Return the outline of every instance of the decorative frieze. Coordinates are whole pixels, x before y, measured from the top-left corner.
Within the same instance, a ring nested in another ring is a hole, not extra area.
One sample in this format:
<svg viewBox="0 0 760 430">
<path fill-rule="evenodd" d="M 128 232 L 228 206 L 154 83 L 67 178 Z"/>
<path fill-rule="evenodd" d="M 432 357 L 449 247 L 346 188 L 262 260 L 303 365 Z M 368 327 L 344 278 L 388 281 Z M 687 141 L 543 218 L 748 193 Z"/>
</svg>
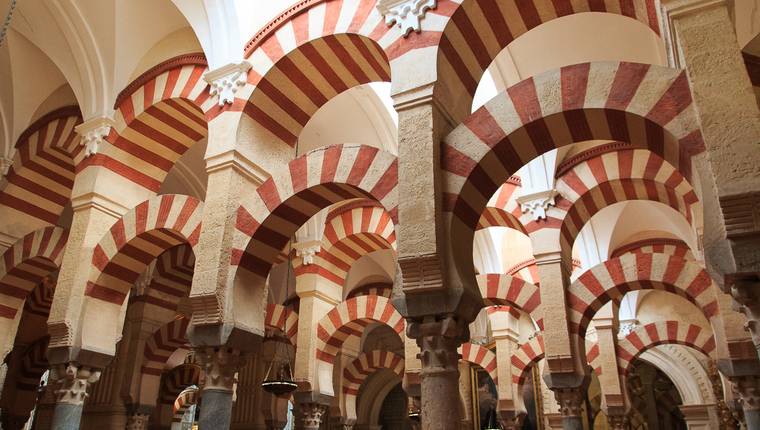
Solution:
<svg viewBox="0 0 760 430">
<path fill-rule="evenodd" d="M 91 386 L 99 380 L 101 374 L 101 370 L 78 364 L 78 363 L 62 364 L 51 366 L 51 373 L 50 377 L 53 382 L 55 389 L 54 391 L 57 403 L 62 403 L 74 405 L 83 405 Z"/>
<path fill-rule="evenodd" d="M 114 121 L 109 118 L 103 117 L 101 118 L 94 118 L 84 122 L 75 127 L 76 132 L 81 136 L 80 145 L 85 146 L 85 158 L 98 153 L 101 145 L 109 134 L 111 129 L 114 125 Z"/>
<path fill-rule="evenodd" d="M 218 97 L 218 105 L 223 106 L 234 102 L 236 92 L 246 84 L 248 72 L 252 66 L 248 61 L 242 61 L 238 63 L 231 63 L 211 71 L 204 74 L 204 79 L 211 87 L 210 92 L 211 96 Z"/>
<path fill-rule="evenodd" d="M 377 4 L 377 8 L 384 17 L 388 26 L 397 25 L 406 37 L 413 31 L 417 32 L 421 32 L 421 23 L 425 16 L 427 10 L 436 8 L 437 4 L 437 0 L 380 0 Z"/>
<path fill-rule="evenodd" d="M 531 215 L 534 220 L 546 219 L 547 215 L 546 212 L 550 206 L 555 206 L 555 198 L 559 193 L 553 189 L 547 190 L 521 196 L 516 199 L 520 205 L 522 213 Z"/>
</svg>

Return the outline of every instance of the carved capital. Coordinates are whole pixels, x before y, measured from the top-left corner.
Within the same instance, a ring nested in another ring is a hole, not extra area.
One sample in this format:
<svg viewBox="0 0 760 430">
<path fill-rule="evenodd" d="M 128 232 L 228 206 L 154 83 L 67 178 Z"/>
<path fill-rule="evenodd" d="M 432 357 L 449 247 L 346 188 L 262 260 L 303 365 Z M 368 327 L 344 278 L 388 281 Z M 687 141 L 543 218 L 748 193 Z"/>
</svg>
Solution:
<svg viewBox="0 0 760 430">
<path fill-rule="evenodd" d="M 760 410 L 760 375 L 746 375 L 748 376 L 731 377 L 729 378 L 733 391 L 738 394 L 741 399 L 743 409 L 756 411 Z"/>
<path fill-rule="evenodd" d="M 150 416 L 150 414 L 137 412 L 130 415 L 127 421 L 126 428 L 128 430 L 147 430 Z"/>
<path fill-rule="evenodd" d="M 111 129 L 114 125 L 114 121 L 109 118 L 103 117 L 101 118 L 94 118 L 80 124 L 75 127 L 76 132 L 81 136 L 80 145 L 85 146 L 85 158 L 96 154 L 99 152 L 99 148 L 109 134 Z"/>
<path fill-rule="evenodd" d="M 211 87 L 210 92 L 211 96 L 218 97 L 218 105 L 233 104 L 237 90 L 244 86 L 247 80 L 247 75 L 252 66 L 249 62 L 243 61 L 239 63 L 231 63 L 214 70 L 208 72 L 204 75 L 204 79 Z"/>
<path fill-rule="evenodd" d="M 612 430 L 625 430 L 629 428 L 629 424 L 630 420 L 629 416 L 626 414 L 609 414 L 607 417 L 608 423 L 608 427 Z"/>
<path fill-rule="evenodd" d="M 309 430 L 315 430 L 319 429 L 322 422 L 323 417 L 326 413 L 328 408 L 327 406 L 319 403 L 307 402 L 309 403 L 301 403 L 299 406 L 303 428 Z"/>
<path fill-rule="evenodd" d="M 580 417 L 583 403 L 584 401 L 584 389 L 581 387 L 564 387 L 560 388 L 554 388 L 553 391 L 557 402 L 560 408 L 560 414 L 564 417 Z"/>
<path fill-rule="evenodd" d="M 220 347 L 201 347 L 195 349 L 195 356 L 201 366 L 204 370 L 205 379 L 203 385 L 203 390 L 215 390 L 233 392 L 236 382 L 236 374 L 240 368 L 244 363 L 245 358 L 241 351 L 230 348 Z"/>
<path fill-rule="evenodd" d="M 53 381 L 55 389 L 54 392 L 57 403 L 62 403 L 74 405 L 83 405 L 88 393 L 90 386 L 98 381 L 101 374 L 101 370 L 78 364 L 79 363 L 70 363 L 66 364 L 52 365 L 50 377 Z"/>
<path fill-rule="evenodd" d="M 406 38 L 412 31 L 421 32 L 421 22 L 425 16 L 427 10 L 436 8 L 437 4 L 437 0 L 380 0 L 377 4 L 377 8 L 384 17 L 387 25 L 391 26 L 395 24 L 401 29 Z"/>
<path fill-rule="evenodd" d="M 303 265 L 309 265 L 314 263 L 314 258 L 317 253 L 321 250 L 321 241 L 313 240 L 315 241 L 298 242 L 293 244 L 294 249 L 295 248 L 297 256 L 301 258 Z"/>
<path fill-rule="evenodd" d="M 555 206 L 555 197 L 559 194 L 556 190 L 552 189 L 535 193 L 520 196 L 516 199 L 520 206 L 523 214 L 530 214 L 534 220 L 546 219 L 547 215 L 546 212 L 550 206 Z"/>
<path fill-rule="evenodd" d="M 407 335 L 411 338 L 415 339 L 421 351 L 419 357 L 422 363 L 421 376 L 459 371 L 458 366 L 459 355 L 457 349 L 469 336 L 469 329 L 467 324 L 452 315 L 446 315 L 439 319 L 428 318 L 420 322 L 413 321 L 408 324 Z"/>
</svg>

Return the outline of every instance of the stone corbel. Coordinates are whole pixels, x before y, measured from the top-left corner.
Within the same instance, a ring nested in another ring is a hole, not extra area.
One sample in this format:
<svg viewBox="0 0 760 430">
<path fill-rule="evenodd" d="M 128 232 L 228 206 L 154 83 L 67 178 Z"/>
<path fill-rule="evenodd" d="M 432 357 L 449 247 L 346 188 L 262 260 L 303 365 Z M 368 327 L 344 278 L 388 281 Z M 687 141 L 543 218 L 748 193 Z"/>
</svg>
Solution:
<svg viewBox="0 0 760 430">
<path fill-rule="evenodd" d="M 94 118 L 84 122 L 75 127 L 75 131 L 81 136 L 80 145 L 85 146 L 85 158 L 96 154 L 99 152 L 99 148 L 109 134 L 111 129 L 114 125 L 114 121 L 109 118 L 105 117 Z"/>
<path fill-rule="evenodd" d="M 535 193 L 520 196 L 515 200 L 520 204 L 521 210 L 524 214 L 530 214 L 534 220 L 546 219 L 547 215 L 546 212 L 550 206 L 555 206 L 555 197 L 559 194 L 556 190 L 552 189 Z"/>
<path fill-rule="evenodd" d="M 427 10 L 437 8 L 437 0 L 380 0 L 377 4 L 377 8 L 381 14 L 385 17 L 386 23 L 389 26 L 396 24 L 402 31 L 406 38 L 412 31 L 421 32 L 421 22 L 424 18 Z"/>
<path fill-rule="evenodd" d="M 218 97 L 218 105 L 233 104 L 237 90 L 244 86 L 247 80 L 247 75 L 252 66 L 250 62 L 244 61 L 237 63 L 231 63 L 206 73 L 203 77 L 206 82 L 211 86 L 210 95 Z"/>
</svg>

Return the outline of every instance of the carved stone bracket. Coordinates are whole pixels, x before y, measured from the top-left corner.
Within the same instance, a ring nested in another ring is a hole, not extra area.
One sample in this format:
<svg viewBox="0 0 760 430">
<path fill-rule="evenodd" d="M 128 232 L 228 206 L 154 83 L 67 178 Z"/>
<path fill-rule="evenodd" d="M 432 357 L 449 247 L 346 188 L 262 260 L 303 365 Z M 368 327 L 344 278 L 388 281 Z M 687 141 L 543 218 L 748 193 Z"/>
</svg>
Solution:
<svg viewBox="0 0 760 430">
<path fill-rule="evenodd" d="M 104 139 L 110 134 L 110 129 L 114 126 L 114 122 L 109 118 L 104 117 L 100 118 L 94 118 L 84 122 L 76 126 L 75 131 L 81 136 L 80 145 L 85 146 L 85 157 L 97 154 L 100 146 L 104 141 Z"/>
<path fill-rule="evenodd" d="M 414 256 L 400 257 L 398 260 L 403 284 L 404 292 L 413 294 L 439 290 L 443 288 L 443 275 L 441 272 L 441 266 L 438 254 L 415 255 Z"/>
<path fill-rule="evenodd" d="M 313 240 L 315 241 L 298 242 L 293 245 L 296 251 L 297 256 L 301 257 L 303 265 L 309 265 L 314 263 L 314 258 L 317 253 L 321 250 L 321 241 Z"/>
<path fill-rule="evenodd" d="M 452 315 L 448 315 L 439 320 L 434 319 L 420 322 L 410 322 L 407 329 L 407 335 L 416 340 L 421 351 L 419 357 L 422 362 L 421 376 L 452 372 L 458 372 L 458 364 L 459 356 L 457 349 L 469 336 L 469 329 L 467 324 Z"/>
<path fill-rule="evenodd" d="M 437 8 L 437 0 L 380 0 L 377 4 L 377 8 L 384 17 L 387 25 L 391 26 L 395 24 L 401 29 L 406 38 L 411 31 L 421 32 L 421 22 L 428 10 Z"/>
<path fill-rule="evenodd" d="M 525 214 L 530 214 L 534 220 L 546 219 L 547 215 L 546 212 L 550 206 L 555 206 L 555 197 L 559 194 L 556 190 L 552 189 L 518 197 L 517 200 L 521 207 L 521 211 Z"/>
<path fill-rule="evenodd" d="M 56 402 L 74 405 L 83 405 L 88 393 L 90 386 L 99 380 L 101 374 L 100 370 L 96 369 L 75 363 L 52 365 L 50 377 L 54 384 Z"/>
<path fill-rule="evenodd" d="M 322 422 L 322 417 L 326 414 L 328 407 L 325 405 L 318 403 L 313 403 L 301 403 L 299 406 L 303 428 L 309 430 L 315 430 L 319 429 Z"/>
<path fill-rule="evenodd" d="M 247 80 L 247 75 L 252 66 L 249 62 L 243 61 L 239 63 L 231 63 L 214 70 L 207 72 L 204 76 L 204 80 L 211 86 L 210 95 L 218 97 L 218 105 L 233 104 L 237 90 L 244 86 Z"/>
<path fill-rule="evenodd" d="M 236 374 L 244 362 L 245 356 L 238 350 L 221 347 L 201 347 L 195 349 L 195 357 L 204 370 L 204 377 L 203 389 L 206 390 L 210 389 L 215 390 L 233 392 L 236 382 Z"/>
<path fill-rule="evenodd" d="M 553 389 L 555 397 L 560 409 L 560 414 L 564 417 L 580 417 L 584 400 L 584 389 L 581 387 L 566 387 L 558 388 Z"/>
</svg>

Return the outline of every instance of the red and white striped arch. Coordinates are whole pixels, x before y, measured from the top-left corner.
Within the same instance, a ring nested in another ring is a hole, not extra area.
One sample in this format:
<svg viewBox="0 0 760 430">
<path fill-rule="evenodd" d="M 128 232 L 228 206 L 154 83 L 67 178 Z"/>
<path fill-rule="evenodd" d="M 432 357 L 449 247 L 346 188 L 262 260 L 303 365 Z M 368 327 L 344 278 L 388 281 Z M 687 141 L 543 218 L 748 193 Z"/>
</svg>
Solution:
<svg viewBox="0 0 760 430">
<path fill-rule="evenodd" d="M 164 61 L 144 73 L 124 89 L 118 96 L 115 104 L 114 125 L 107 139 L 108 144 L 99 149 L 99 153 L 85 159 L 78 169 L 84 169 L 90 166 L 101 166 L 153 192 L 157 192 L 166 175 L 180 156 L 190 147 L 208 135 L 206 115 L 216 105 L 209 92 L 209 86 L 202 77 L 207 70 L 207 63 L 203 54 L 187 54 Z"/>
<path fill-rule="evenodd" d="M 586 140 L 607 140 L 629 142 L 636 148 L 648 149 L 679 169 L 688 180 L 691 173 L 691 156 L 704 150 L 699 124 L 693 110 L 690 90 L 685 72 L 657 66 L 618 62 L 599 62 L 568 66 L 527 79 L 509 88 L 470 116 L 444 139 L 442 166 L 445 172 L 445 211 L 453 213 L 451 243 L 470 243 L 478 221 L 490 197 L 509 176 L 538 155 L 559 147 Z"/>
<path fill-rule="evenodd" d="M 569 318 L 570 331 L 583 339 L 590 321 L 599 309 L 611 300 L 618 301 L 629 291 L 648 289 L 661 290 L 677 294 L 693 302 L 703 313 L 709 321 L 717 315 L 719 308 L 712 281 L 707 271 L 694 261 L 663 254 L 625 254 L 617 258 L 611 259 L 592 268 L 583 273 L 569 287 L 566 294 L 570 313 Z"/>
<path fill-rule="evenodd" d="M 600 347 L 598 343 L 592 343 L 586 340 L 586 351 L 587 361 L 593 372 L 598 375 L 602 374 L 602 364 L 600 359 L 601 355 Z"/>
<path fill-rule="evenodd" d="M 198 387 L 188 387 L 179 394 L 174 402 L 172 410 L 173 414 L 172 423 L 180 423 L 184 415 L 190 407 L 197 404 L 200 397 L 200 391 Z"/>
<path fill-rule="evenodd" d="M 0 318 L 13 320 L 32 290 L 37 286 L 41 284 L 46 276 L 60 268 L 63 253 L 68 237 L 68 232 L 60 227 L 47 227 L 28 234 L 20 239 L 4 252 L 0 262 Z"/>
<path fill-rule="evenodd" d="M 476 276 L 481 295 L 486 305 L 491 306 L 505 305 L 516 307 L 525 312 L 532 314 L 540 305 L 540 294 L 539 287 L 518 277 L 502 274 L 484 274 Z"/>
<path fill-rule="evenodd" d="M 312 151 L 290 162 L 287 169 L 277 172 L 253 192 L 245 195 L 238 209 L 231 261 L 234 270 L 240 266 L 261 279 L 265 279 L 279 255 L 297 229 L 320 210 L 338 202 L 358 198 L 368 198 L 380 202 L 395 221 L 397 202 L 397 158 L 393 155 L 373 147 L 361 145 L 337 145 Z"/>
<path fill-rule="evenodd" d="M 480 217 L 476 230 L 492 227 L 506 227 L 514 229 L 526 234 L 528 234 L 520 220 L 522 213 L 519 205 L 516 199 L 516 191 L 520 188 L 521 184 L 519 177 L 513 176 L 506 181 L 491 198 L 488 204 Z"/>
<path fill-rule="evenodd" d="M 341 212 L 326 221 L 321 249 L 315 256 L 313 264 L 306 265 L 302 264 L 295 268 L 295 273 L 299 275 L 310 273 L 315 273 L 340 287 L 344 286 L 349 271 L 354 263 L 362 257 L 373 252 L 386 249 L 395 251 L 396 245 L 396 238 L 393 220 L 388 212 L 381 207 L 373 206 L 355 208 Z"/>
<path fill-rule="evenodd" d="M 201 377 L 202 371 L 200 366 L 196 364 L 187 362 L 170 369 L 161 379 L 161 385 L 159 391 L 159 402 L 163 404 L 172 405 L 183 390 L 194 385 L 199 386 L 201 382 Z"/>
<path fill-rule="evenodd" d="M 494 383 L 498 385 L 497 361 L 496 356 L 492 351 L 482 346 L 466 342 L 459 349 L 461 356 L 461 360 L 478 366 L 487 371 Z"/>
<path fill-rule="evenodd" d="M 450 3 L 446 2 L 439 7 L 445 7 L 451 16 L 440 38 L 437 66 L 438 85 L 448 89 L 442 93 L 448 94 L 449 106 L 461 106 L 460 110 L 453 114 L 460 120 L 470 111 L 471 103 L 482 75 L 499 53 L 511 42 L 526 32 L 542 24 L 560 17 L 585 12 L 605 12 L 625 16 L 639 21 L 651 28 L 656 34 L 660 35 L 657 2 L 650 0 L 456 0 Z M 462 3 L 458 7 L 453 3 Z"/>
<path fill-rule="evenodd" d="M 297 343 L 298 315 L 289 305 L 288 307 L 277 304 L 268 304 L 264 323 L 265 327 L 276 330 L 283 333 L 290 340 L 291 344 L 295 346 Z"/>
<path fill-rule="evenodd" d="M 375 350 L 367 352 L 363 352 L 343 369 L 343 378 L 342 391 L 345 397 L 346 413 L 350 418 L 356 418 L 356 401 L 360 388 L 369 376 L 375 372 L 382 369 L 387 369 L 394 373 L 399 379 L 403 378 L 404 370 L 404 357 L 389 351 L 383 350 Z"/>
<path fill-rule="evenodd" d="M 189 321 L 187 318 L 179 317 L 162 326 L 146 341 L 145 347 L 143 353 L 143 361 L 141 369 L 142 374 L 156 377 L 160 377 L 163 372 L 167 362 L 177 349 L 189 350 L 188 341 L 186 334 Z"/>
<path fill-rule="evenodd" d="M 520 345 L 518 349 L 513 353 L 510 360 L 511 366 L 512 383 L 520 387 L 524 383 L 527 372 L 532 364 L 533 364 L 544 358 L 544 345 L 542 335 L 538 335 Z"/>
<path fill-rule="evenodd" d="M 535 258 L 531 258 L 512 265 L 506 270 L 506 274 L 526 281 L 536 285 L 540 284 L 538 269 Z"/>
<path fill-rule="evenodd" d="M 353 289 L 348 293 L 346 298 L 350 298 L 354 297 L 371 295 L 383 297 L 390 299 L 392 292 L 393 287 L 392 283 L 379 282 L 377 283 L 371 283 L 359 286 Z"/>
<path fill-rule="evenodd" d="M 42 375 L 49 369 L 49 364 L 47 358 L 47 352 L 49 340 L 49 336 L 45 336 L 37 340 L 27 347 L 21 360 L 21 365 L 16 376 L 15 383 L 17 391 L 14 396 L 24 395 L 20 393 L 25 391 L 32 393 L 32 397 L 27 399 L 29 402 L 28 407 L 30 412 L 34 407 L 37 393 Z"/>
<path fill-rule="evenodd" d="M 176 310 L 181 299 L 189 296 L 194 270 L 195 257 L 191 247 L 187 244 L 181 244 L 162 253 L 155 261 L 155 267 L 149 284 L 144 294 L 134 298 L 135 301 L 140 301 L 172 311 Z"/>
<path fill-rule="evenodd" d="M 40 226 L 47 224 L 56 224 L 65 206 L 69 203 L 77 165 L 82 158 L 83 149 L 79 144 L 80 139 L 74 128 L 83 120 L 78 106 L 69 106 L 51 112 L 34 122 L 18 139 L 12 165 L 0 186 L 0 219 L 22 216 L 26 217 L 31 216 L 41 221 Z"/>
<path fill-rule="evenodd" d="M 371 82 L 390 81 L 390 60 L 418 45 L 402 38 L 401 30 L 386 25 L 383 17 L 375 7 L 375 0 L 309 0 L 299 2 L 267 25 L 248 42 L 245 53 L 252 67 L 248 75 L 248 85 L 239 91 L 232 109 L 241 109 L 259 125 L 259 129 L 265 134 L 262 139 L 274 139 L 293 146 L 302 129 L 318 109 L 338 94 L 350 88 Z"/>
<path fill-rule="evenodd" d="M 24 304 L 24 312 L 28 314 L 35 315 L 42 318 L 48 319 L 54 295 L 55 287 L 55 282 L 44 278 L 43 281 L 34 288 L 28 296 Z"/>
<path fill-rule="evenodd" d="M 159 196 L 141 203 L 127 213 L 114 224 L 95 247 L 93 253 L 92 268 L 85 294 L 89 297 L 120 307 L 131 287 L 145 269 L 153 260 L 166 251 L 184 243 L 194 247 L 197 243 L 200 232 L 203 206 L 202 202 L 190 196 L 168 194 Z"/>
<path fill-rule="evenodd" d="M 371 296 L 359 296 L 340 303 L 319 321 L 317 328 L 317 341 L 316 356 L 319 361 L 332 365 L 343 344 L 352 337 L 360 338 L 365 327 L 373 322 L 387 325 L 393 329 L 403 338 L 405 323 L 404 319 L 394 307 L 389 300 L 383 297 Z"/>
<path fill-rule="evenodd" d="M 569 251 L 583 226 L 597 213 L 609 205 L 628 200 L 648 200 L 661 202 L 679 211 L 690 224 L 693 220 L 693 211 L 698 202 L 698 198 L 691 185 L 674 167 L 655 154 L 647 150 L 636 149 L 608 152 L 581 162 L 566 171 L 557 181 L 556 188 L 562 197 L 557 202 L 556 208 L 550 209 L 547 222 L 541 221 L 540 225 L 535 221 L 526 220 L 529 232 L 546 225 L 548 229 L 561 222 L 561 241 L 564 248 Z"/>
<path fill-rule="evenodd" d="M 616 350 L 619 370 L 623 375 L 627 375 L 630 369 L 631 363 L 642 353 L 648 349 L 658 345 L 667 344 L 677 344 L 691 347 L 710 357 L 714 356 L 716 345 L 714 337 L 710 330 L 696 325 L 670 320 L 651 323 L 637 328 L 622 339 L 618 341 Z"/>
<path fill-rule="evenodd" d="M 679 239 L 659 238 L 653 238 L 633 242 L 623 245 L 613 250 L 610 257 L 615 258 L 627 253 L 660 253 L 691 260 L 696 260 L 690 248 L 686 243 Z"/>
</svg>

